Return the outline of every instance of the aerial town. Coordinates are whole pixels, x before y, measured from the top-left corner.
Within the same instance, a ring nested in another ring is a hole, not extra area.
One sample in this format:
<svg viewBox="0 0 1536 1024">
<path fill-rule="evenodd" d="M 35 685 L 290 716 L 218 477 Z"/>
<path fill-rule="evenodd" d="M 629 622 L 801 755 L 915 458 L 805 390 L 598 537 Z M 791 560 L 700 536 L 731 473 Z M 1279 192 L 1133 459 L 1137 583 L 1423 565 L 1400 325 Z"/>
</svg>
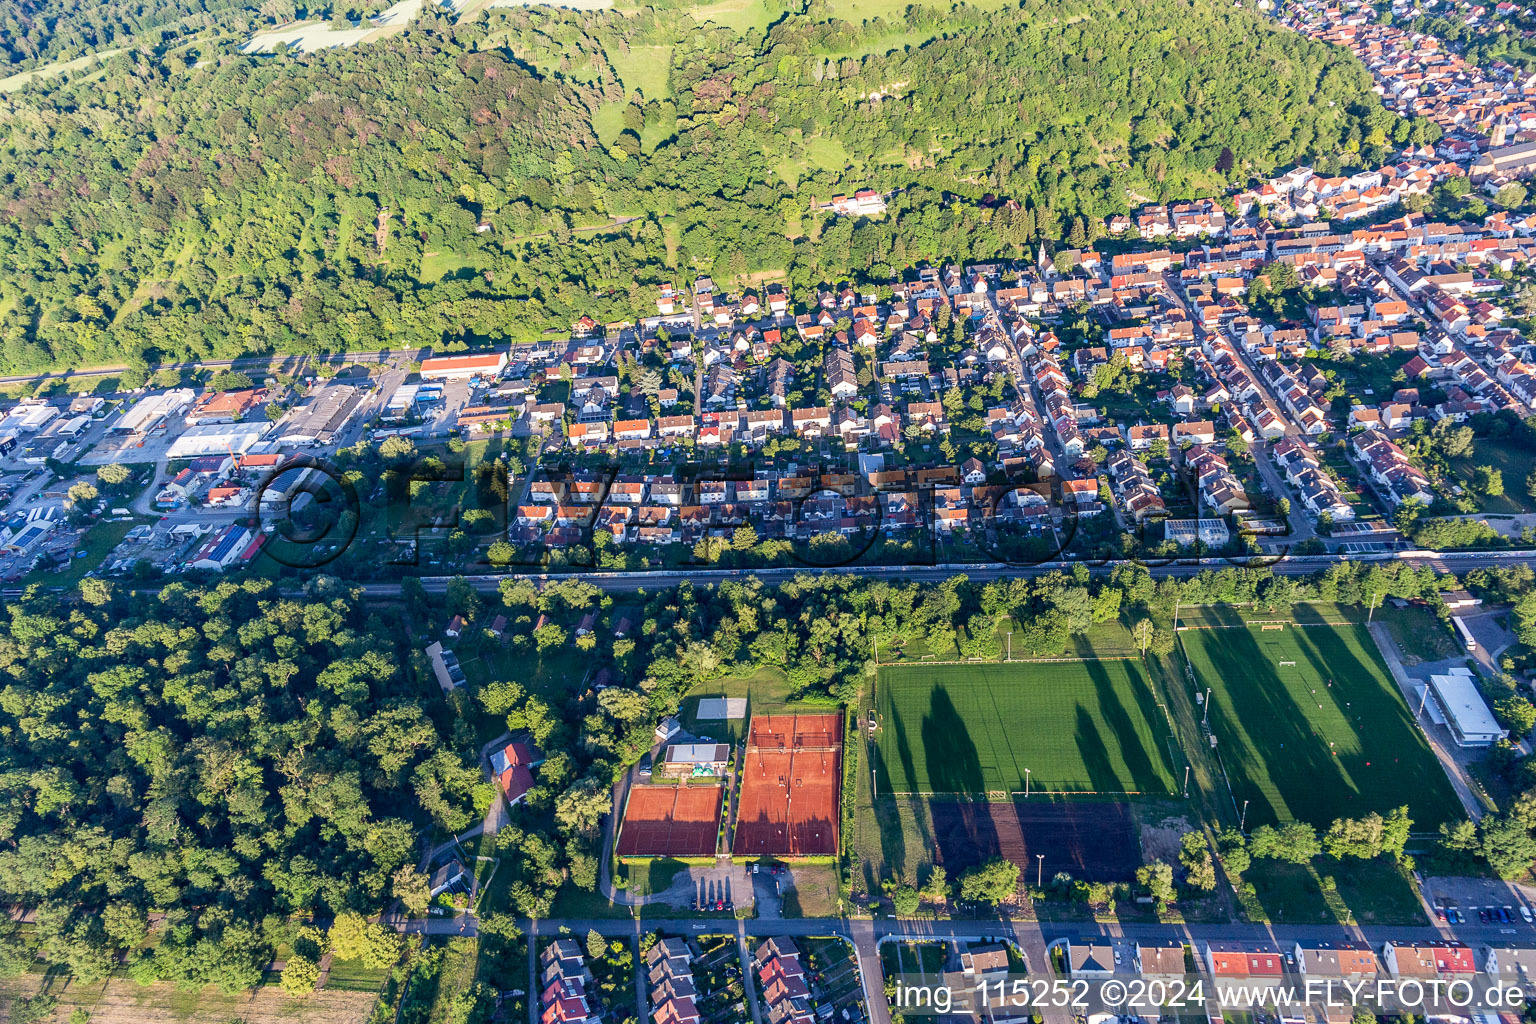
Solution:
<svg viewBox="0 0 1536 1024">
<path fill-rule="evenodd" d="M 142 517 L 98 569 L 122 575 L 144 561 L 162 571 L 223 570 L 253 561 L 263 546 L 255 505 L 282 495 L 298 473 L 270 482 L 288 454 L 327 454 L 396 437 L 423 444 L 504 434 L 529 441 L 529 463 L 505 512 L 508 540 L 530 553 L 603 541 L 657 566 L 747 526 L 759 540 L 934 536 L 960 561 L 986 558 L 1000 532 L 1019 550 L 1090 553 L 1252 553 L 1271 549 L 1373 552 L 1409 546 L 1395 513 L 1408 501 L 1433 511 L 1477 512 L 1471 479 L 1427 476 L 1414 444 L 1478 417 L 1528 417 L 1536 397 L 1536 359 L 1518 326 L 1536 271 L 1536 215 L 1494 211 L 1477 222 L 1443 222 L 1405 208 L 1460 180 L 1490 198 L 1515 182 L 1522 142 L 1482 149 L 1473 141 L 1493 117 L 1492 140 L 1515 140 L 1536 117 L 1531 99 L 1501 102 L 1481 114 L 1451 100 L 1460 87 L 1486 102 L 1490 84 L 1448 60 L 1404 77 L 1400 37 L 1331 8 L 1308 13 L 1304 28 L 1354 44 L 1393 96 L 1452 128 L 1435 146 L 1407 146 L 1393 164 L 1326 178 L 1302 166 L 1235 195 L 1141 209 L 1106 222 L 1104 250 L 1061 250 L 1023 262 L 915 267 L 882 286 L 835 286 L 793 297 L 778 285 L 727 292 L 706 278 L 656 291 L 654 312 L 623 324 L 575 323 L 569 339 L 351 366 L 343 374 L 221 390 L 181 386 L 126 395 L 19 401 L 0 422 L 10 496 L 4 566 L 10 579 L 67 559 L 79 536 L 68 518 L 70 484 L 110 464 L 130 468 L 137 489 L 97 503 L 96 513 Z M 1424 79 L 1405 93 L 1393 76 Z"/>
<path fill-rule="evenodd" d="M 0 14 L 0 905 L 0 1021 L 58 1024 L 1515 1024 L 1536 1021 L 1536 8 L 1509 0 L 975 0 L 943 5 L 834 0 L 617 5 L 607 0 L 292 7 L 46 0 Z"/>
</svg>

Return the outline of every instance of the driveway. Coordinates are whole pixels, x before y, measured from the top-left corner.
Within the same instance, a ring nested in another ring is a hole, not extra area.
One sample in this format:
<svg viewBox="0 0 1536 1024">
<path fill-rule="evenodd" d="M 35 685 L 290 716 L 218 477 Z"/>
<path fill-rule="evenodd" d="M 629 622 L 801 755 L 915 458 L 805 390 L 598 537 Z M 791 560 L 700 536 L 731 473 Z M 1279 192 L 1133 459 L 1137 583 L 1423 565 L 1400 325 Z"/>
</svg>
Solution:
<svg viewBox="0 0 1536 1024">
<path fill-rule="evenodd" d="M 1269 444 L 1256 442 L 1251 447 L 1251 453 L 1259 473 L 1268 488 L 1277 499 L 1283 497 L 1290 502 L 1291 512 L 1286 518 L 1292 531 L 1285 539 L 1286 544 L 1300 543 L 1317 537 L 1315 527 L 1309 514 L 1298 496 L 1280 474 L 1272 460 Z"/>
<path fill-rule="evenodd" d="M 1514 634 L 1499 621 L 1509 614 L 1508 608 L 1500 607 L 1495 609 L 1481 610 L 1474 614 L 1458 616 L 1477 642 L 1479 649 L 1471 655 L 1491 674 L 1497 674 L 1502 671 L 1498 666 L 1499 655 L 1516 641 Z"/>
</svg>

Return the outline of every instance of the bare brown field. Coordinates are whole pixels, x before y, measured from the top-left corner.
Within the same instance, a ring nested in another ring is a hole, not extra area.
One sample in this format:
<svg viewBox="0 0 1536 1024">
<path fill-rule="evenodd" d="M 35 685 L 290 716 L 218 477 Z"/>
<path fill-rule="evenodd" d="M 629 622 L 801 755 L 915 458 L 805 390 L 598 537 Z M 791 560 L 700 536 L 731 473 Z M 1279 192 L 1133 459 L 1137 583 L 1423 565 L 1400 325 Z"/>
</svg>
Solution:
<svg viewBox="0 0 1536 1024">
<path fill-rule="evenodd" d="M 253 993 L 226 994 L 212 987 L 194 993 L 166 984 L 140 986 L 126 980 L 113 979 L 103 983 L 81 984 L 58 979 L 46 984 L 46 992 L 59 1000 L 52 1019 L 62 1023 L 76 1007 L 89 1011 L 91 1020 L 103 1024 L 164 1024 L 167 1020 L 194 1024 L 226 1024 L 234 1019 L 249 1024 L 359 1024 L 368 1017 L 377 993 L 333 990 L 320 991 L 300 1001 L 286 996 L 275 984 L 263 986 Z M 0 1020 L 8 1019 L 11 1002 L 44 992 L 44 976 L 30 974 L 0 983 Z"/>
</svg>

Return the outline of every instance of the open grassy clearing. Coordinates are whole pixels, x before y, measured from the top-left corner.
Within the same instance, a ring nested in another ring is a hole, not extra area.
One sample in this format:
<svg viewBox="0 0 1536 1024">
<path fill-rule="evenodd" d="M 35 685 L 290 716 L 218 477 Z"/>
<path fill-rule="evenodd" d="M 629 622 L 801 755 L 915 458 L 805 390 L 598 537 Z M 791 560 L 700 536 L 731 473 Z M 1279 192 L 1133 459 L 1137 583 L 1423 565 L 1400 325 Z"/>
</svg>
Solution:
<svg viewBox="0 0 1536 1024">
<path fill-rule="evenodd" d="M 839 139 L 814 136 L 805 141 L 803 154 L 798 157 L 787 157 L 774 166 L 774 170 L 785 183 L 793 187 L 812 167 L 829 172 L 838 172 L 848 168 L 850 161 L 846 148 Z"/>
<path fill-rule="evenodd" d="M 1027 782 L 1032 792 L 1170 794 L 1176 792 L 1168 726 L 1138 661 L 1127 659 L 1106 661 L 908 666 L 881 668 L 877 689 L 880 728 L 877 739 L 875 770 L 880 785 L 891 793 L 1023 793 Z"/>
<path fill-rule="evenodd" d="M 1480 438 L 1475 441 L 1472 456 L 1451 459 L 1451 467 L 1458 481 L 1469 490 L 1475 466 L 1487 465 L 1502 472 L 1505 494 L 1497 496 L 1488 496 L 1473 491 L 1481 511 L 1498 514 L 1516 514 L 1536 512 L 1536 501 L 1526 491 L 1526 480 L 1536 469 L 1536 450 L 1504 439 Z"/>
<path fill-rule="evenodd" d="M 683 700 L 680 715 L 682 727 L 695 734 L 706 733 L 721 742 L 740 743 L 745 739 L 748 725 L 752 716 L 785 710 L 791 703 L 792 686 L 784 672 L 773 666 L 764 666 L 749 676 L 736 676 L 697 684 Z M 748 702 L 746 718 L 732 720 L 702 720 L 697 717 L 699 699 L 708 697 L 745 698 Z M 829 710 L 825 705 L 809 706 L 808 710 Z"/>
<path fill-rule="evenodd" d="M 451 251 L 434 251 L 423 254 L 417 277 L 418 281 L 423 284 L 435 283 L 443 278 L 465 269 L 476 269 L 474 261 Z"/>
<path fill-rule="evenodd" d="M 329 987 L 300 1001 L 287 996 L 276 984 L 264 984 L 252 993 L 226 994 L 212 987 L 190 992 L 164 982 L 144 987 L 119 976 L 92 984 L 77 983 L 67 977 L 28 973 L 0 983 L 0 1019 L 10 1019 L 13 1000 L 46 992 L 60 1001 L 51 1020 L 65 1021 L 76 1008 L 88 1012 L 91 1020 L 127 1024 L 165 1024 L 168 1020 L 193 1024 L 223 1024 L 236 1019 L 252 1024 L 354 1024 L 365 1019 L 377 998 L 375 991 L 360 991 Z"/>
<path fill-rule="evenodd" d="M 795 865 L 792 870 L 793 885 L 784 887 L 781 913 L 785 917 L 802 917 L 815 918 L 841 915 L 844 911 L 836 868 L 829 865 Z"/>
<path fill-rule="evenodd" d="M 1247 826 L 1301 819 L 1325 827 L 1338 817 L 1388 811 L 1407 802 L 1417 831 L 1431 831 L 1460 814 L 1461 806 L 1363 625 L 1286 627 L 1273 629 L 1256 626 L 1181 631 L 1180 638 L 1198 689 L 1212 691 L 1210 721 L 1236 806 L 1248 800 Z"/>
<path fill-rule="evenodd" d="M 123 52 L 123 47 L 116 47 L 94 53 L 87 54 L 65 61 L 57 62 L 19 73 L 0 79 L 0 92 L 13 92 L 38 79 L 66 74 L 85 69 Z"/>
<path fill-rule="evenodd" d="M 1339 861 L 1322 856 L 1309 864 L 1299 866 L 1271 860 L 1260 860 L 1242 877 L 1255 888 L 1249 910 L 1259 909 L 1264 919 L 1274 924 L 1380 924 L 1423 925 L 1427 921 L 1411 874 L 1400 864 L 1386 858 Z"/>
<path fill-rule="evenodd" d="M 604 146 L 611 146 L 624 130 L 623 115 L 626 104 L 624 101 L 613 101 L 600 106 L 592 115 L 592 124 L 594 131 Z"/>
<path fill-rule="evenodd" d="M 668 78 L 673 47 L 669 45 L 630 46 L 627 53 L 612 48 L 608 53 L 609 60 L 622 83 L 626 93 L 640 91 L 646 100 L 663 99 L 669 96 Z"/>
<path fill-rule="evenodd" d="M 1451 625 L 1441 622 L 1426 606 L 1414 605 L 1401 609 L 1388 604 L 1376 610 L 1373 621 L 1384 625 L 1401 652 L 1404 664 L 1411 666 L 1426 661 L 1435 661 L 1466 654 Z"/>
<path fill-rule="evenodd" d="M 672 885 L 678 875 L 688 869 L 688 865 L 678 860 L 670 858 L 655 858 L 644 860 L 628 860 L 620 864 L 619 872 L 627 881 L 628 892 L 640 895 L 660 893 Z"/>
<path fill-rule="evenodd" d="M 693 6 L 689 13 L 699 22 L 712 22 L 743 34 L 749 31 L 765 32 L 774 19 L 765 0 L 719 0 L 713 3 Z"/>
</svg>

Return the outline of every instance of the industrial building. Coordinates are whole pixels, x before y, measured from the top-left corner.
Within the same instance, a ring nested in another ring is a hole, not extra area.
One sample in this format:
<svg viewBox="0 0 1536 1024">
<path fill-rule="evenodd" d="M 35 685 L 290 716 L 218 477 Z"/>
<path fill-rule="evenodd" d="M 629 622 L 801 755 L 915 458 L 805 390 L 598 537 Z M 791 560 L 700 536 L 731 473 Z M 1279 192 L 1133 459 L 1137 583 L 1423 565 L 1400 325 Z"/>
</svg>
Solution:
<svg viewBox="0 0 1536 1024">
<path fill-rule="evenodd" d="M 493 378 L 499 375 L 508 365 L 508 352 L 503 351 L 494 354 L 439 357 L 425 360 L 421 363 L 420 375 L 423 380 L 466 380 L 477 377 Z"/>
<path fill-rule="evenodd" d="M 53 532 L 56 523 L 53 519 L 39 518 L 26 523 L 16 530 L 0 544 L 0 550 L 10 553 L 23 555 L 28 554 Z M 6 533 L 12 532 L 7 528 Z"/>
<path fill-rule="evenodd" d="M 191 406 L 195 398 L 194 390 L 183 388 L 146 396 L 125 413 L 111 428 L 113 433 L 144 434 L 164 428 L 170 418 L 183 413 Z"/>
<path fill-rule="evenodd" d="M 31 465 L 43 465 L 48 459 L 60 457 L 65 449 L 79 437 L 89 425 L 90 417 L 81 415 L 63 419 L 57 419 L 25 446 L 19 456 L 20 460 Z"/>
<path fill-rule="evenodd" d="M 417 404 L 417 397 L 421 386 L 417 384 L 405 384 L 395 390 L 387 402 L 384 414 L 384 418 L 392 420 L 403 420 L 414 414 Z"/>
<path fill-rule="evenodd" d="M 301 445 L 329 444 L 335 441 L 362 400 L 363 392 L 350 385 L 331 383 L 323 386 L 317 385 L 308 398 L 289 412 L 282 422 L 281 444 L 286 446 Z"/>
<path fill-rule="evenodd" d="M 230 524 L 204 544 L 191 561 L 192 568 L 221 571 L 244 556 L 254 555 L 254 550 L 247 550 L 259 546 L 259 541 L 254 545 L 250 528 L 237 524 Z"/>
<path fill-rule="evenodd" d="M 271 427 L 265 423 L 207 423 L 187 428 L 171 445 L 165 454 L 169 460 L 187 459 L 216 455 L 239 455 L 247 453 L 259 443 Z"/>
<path fill-rule="evenodd" d="M 60 409 L 46 402 L 24 402 L 11 409 L 0 422 L 0 432 L 13 435 L 36 432 L 49 424 L 60 415 Z"/>
<path fill-rule="evenodd" d="M 206 393 L 187 416 L 187 422 L 194 425 L 201 424 L 232 423 L 242 419 L 258 408 L 267 397 L 266 389 L 244 389 L 231 391 Z"/>
</svg>

